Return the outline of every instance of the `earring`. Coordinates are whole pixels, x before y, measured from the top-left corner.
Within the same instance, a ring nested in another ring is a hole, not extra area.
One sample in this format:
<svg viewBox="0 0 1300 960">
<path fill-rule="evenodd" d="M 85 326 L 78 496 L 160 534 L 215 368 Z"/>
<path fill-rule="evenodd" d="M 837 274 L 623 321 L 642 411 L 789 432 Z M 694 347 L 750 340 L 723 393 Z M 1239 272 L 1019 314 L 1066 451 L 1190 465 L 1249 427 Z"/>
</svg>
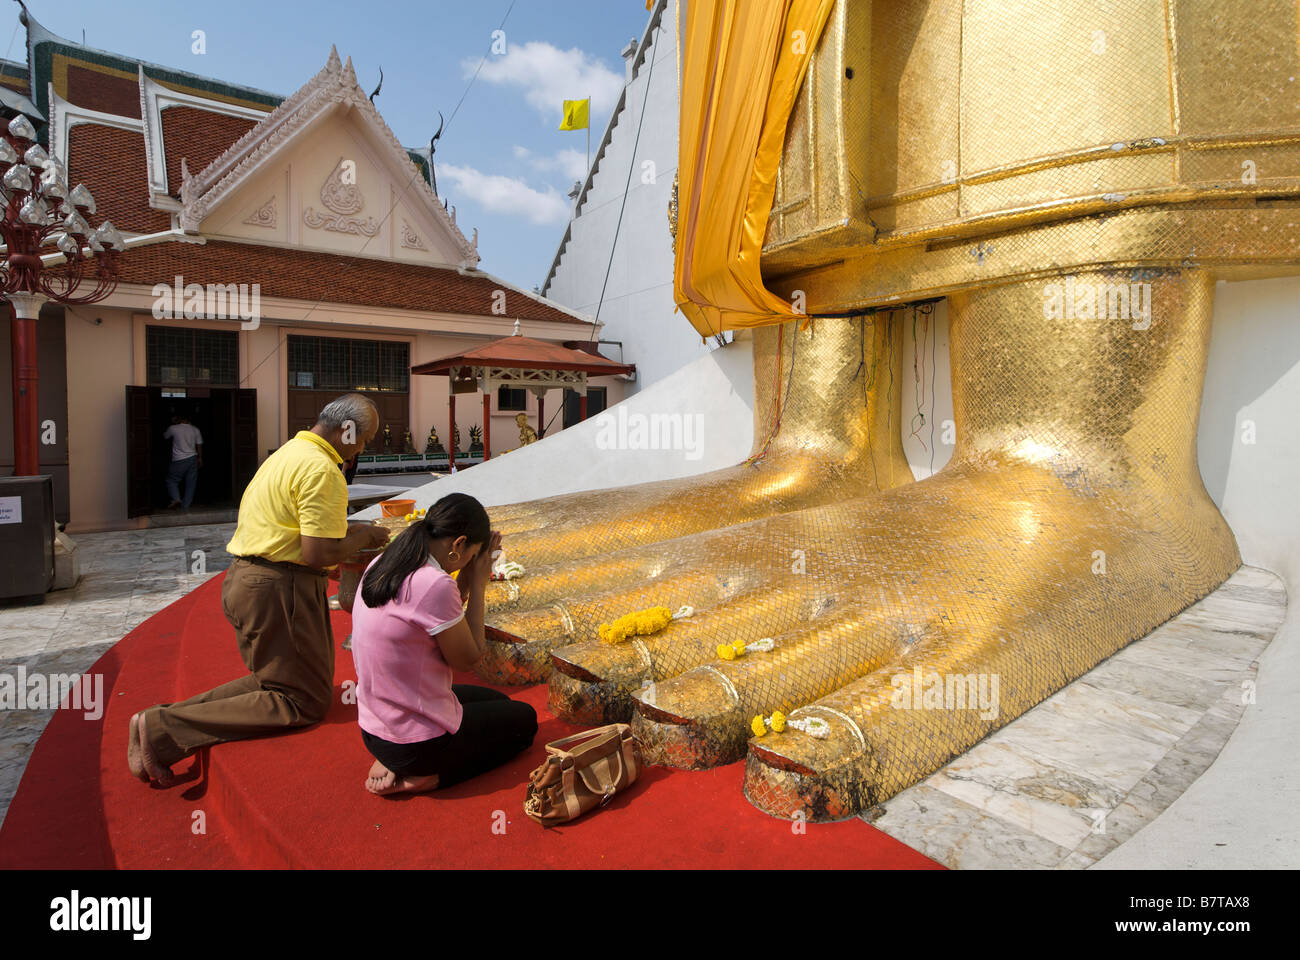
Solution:
<svg viewBox="0 0 1300 960">
<path fill-rule="evenodd" d="M 449 552 L 449 559 L 454 562 L 459 560 L 459 555 L 456 551 Z"/>
</svg>

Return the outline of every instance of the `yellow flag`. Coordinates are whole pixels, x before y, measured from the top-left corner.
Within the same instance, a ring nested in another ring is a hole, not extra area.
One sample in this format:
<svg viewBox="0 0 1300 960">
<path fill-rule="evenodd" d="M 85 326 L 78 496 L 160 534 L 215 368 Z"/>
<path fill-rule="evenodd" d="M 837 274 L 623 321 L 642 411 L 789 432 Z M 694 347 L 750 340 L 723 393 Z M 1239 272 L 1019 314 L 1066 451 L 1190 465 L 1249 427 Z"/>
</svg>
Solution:
<svg viewBox="0 0 1300 960">
<path fill-rule="evenodd" d="M 574 130 L 585 129 L 589 127 L 589 114 L 590 98 L 580 100 L 563 100 L 563 120 L 558 130 Z"/>
</svg>

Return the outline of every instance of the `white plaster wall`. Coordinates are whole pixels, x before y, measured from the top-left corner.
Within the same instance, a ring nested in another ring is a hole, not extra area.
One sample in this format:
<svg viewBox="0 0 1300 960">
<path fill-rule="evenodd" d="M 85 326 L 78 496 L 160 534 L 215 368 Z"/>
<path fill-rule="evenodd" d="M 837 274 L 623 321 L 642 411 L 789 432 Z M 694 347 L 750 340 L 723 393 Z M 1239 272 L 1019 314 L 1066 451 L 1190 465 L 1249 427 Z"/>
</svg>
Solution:
<svg viewBox="0 0 1300 960">
<path fill-rule="evenodd" d="M 549 496 L 693 475 L 739 463 L 750 453 L 753 429 L 751 341 L 742 340 L 707 354 L 599 416 L 503 456 L 410 491 L 422 509 L 451 492 L 468 492 L 488 507 Z M 692 418 L 702 431 L 691 435 L 692 446 L 675 449 L 621 449 L 607 445 L 610 438 L 617 440 L 621 409 L 629 427 L 628 442 L 635 416 Z M 378 516 L 377 506 L 357 514 L 361 520 Z"/>
<path fill-rule="evenodd" d="M 1211 768 L 1153 822 L 1097 865 L 1104 869 L 1183 868 L 1293 868 L 1300 865 L 1300 833 L 1294 814 L 1300 807 L 1300 757 L 1293 746 L 1300 723 L 1300 532 L 1300 428 L 1300 278 L 1219 284 L 1199 433 L 1199 456 L 1205 484 L 1234 531 L 1245 563 L 1277 572 L 1288 588 L 1288 617 L 1260 660 L 1254 704 L 1248 704 L 1241 722 Z M 1254 443 L 1245 442 L 1247 421 L 1254 423 Z"/>
<path fill-rule="evenodd" d="M 126 518 L 126 418 L 125 385 L 134 383 L 133 323 L 130 311 L 91 307 L 69 307 L 65 313 L 67 361 L 68 416 L 67 435 L 70 470 L 70 530 L 103 528 L 106 517 Z"/>
<path fill-rule="evenodd" d="M 946 465 L 954 449 L 955 436 L 949 355 L 948 302 L 944 300 L 934 304 L 929 319 L 919 310 L 914 313 L 911 307 L 895 312 L 896 320 L 904 324 L 904 343 L 898 388 L 901 392 L 901 432 L 904 451 L 915 478 L 919 480 L 928 477 Z"/>
<path fill-rule="evenodd" d="M 673 257 L 667 215 L 677 163 L 678 109 L 675 24 L 670 5 L 652 39 L 650 54 L 627 91 L 626 103 L 601 163 L 546 296 L 593 318 L 600 306 L 601 339 L 623 342 L 622 358 L 614 346 L 601 347 L 605 355 L 638 365 L 638 383 L 629 385 L 629 394 L 658 381 L 712 349 L 676 310 L 673 294 Z M 633 161 L 631 182 L 616 245 L 614 239 L 629 168 Z M 650 86 L 638 147 L 632 156 L 648 82 Z M 653 163 L 653 182 L 645 182 L 647 163 Z M 610 279 L 602 302 L 601 292 L 608 266 Z M 603 131 L 593 130 L 593 149 Z"/>
</svg>

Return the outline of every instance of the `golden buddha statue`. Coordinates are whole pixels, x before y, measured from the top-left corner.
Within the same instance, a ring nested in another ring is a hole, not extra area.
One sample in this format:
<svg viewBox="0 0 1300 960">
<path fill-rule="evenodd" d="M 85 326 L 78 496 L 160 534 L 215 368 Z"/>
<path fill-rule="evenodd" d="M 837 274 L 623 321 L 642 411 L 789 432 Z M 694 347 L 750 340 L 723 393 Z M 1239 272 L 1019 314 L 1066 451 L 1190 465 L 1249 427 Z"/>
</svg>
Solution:
<svg viewBox="0 0 1300 960">
<path fill-rule="evenodd" d="M 694 477 L 496 508 L 492 517 L 529 576 L 489 596 L 489 649 L 480 674 L 509 682 L 550 681 L 551 707 L 574 721 L 630 720 L 649 761 L 697 768 L 746 758 L 745 796 L 772 815 L 820 820 L 854 815 L 919 780 L 1222 584 L 1241 562 L 1234 535 L 1203 488 L 1195 444 L 1216 281 L 1300 273 L 1300 92 L 1296 5 L 1290 0 L 1092 0 L 965 4 L 952 0 L 838 0 L 808 34 L 815 42 L 788 122 L 761 241 L 762 284 L 788 304 L 806 304 L 807 319 L 743 317 L 695 292 L 722 329 L 753 328 L 755 446 L 746 464 Z M 913 483 L 900 437 L 901 326 L 915 303 L 947 298 L 956 447 L 942 471 Z M 682 40 L 682 101 L 704 100 L 713 42 L 708 26 L 715 0 L 690 3 Z M 685 604 L 696 613 L 634 643 L 601 644 L 597 627 L 636 609 Z M 694 198 L 693 132 L 682 137 L 678 259 L 720 210 Z M 995 708 L 904 698 L 936 677 L 945 692 L 997 678 Z M 824 724 L 824 737 L 793 727 L 756 737 L 752 722 L 775 711 Z M 720 661 L 718 644 L 772 638 L 773 650 Z M 791 2 L 743 4 L 734 17 L 743 29 Z"/>
<path fill-rule="evenodd" d="M 516 417 L 516 422 L 519 428 L 519 437 L 521 446 L 530 444 L 536 442 L 538 438 L 536 431 L 529 425 L 526 413 L 520 412 Z"/>
</svg>

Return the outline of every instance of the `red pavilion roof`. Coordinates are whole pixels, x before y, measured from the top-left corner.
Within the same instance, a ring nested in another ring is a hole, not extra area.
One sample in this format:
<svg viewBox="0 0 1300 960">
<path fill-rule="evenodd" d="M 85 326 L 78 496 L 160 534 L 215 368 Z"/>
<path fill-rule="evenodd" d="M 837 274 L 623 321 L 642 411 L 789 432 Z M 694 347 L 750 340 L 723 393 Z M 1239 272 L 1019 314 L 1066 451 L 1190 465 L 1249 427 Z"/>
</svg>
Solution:
<svg viewBox="0 0 1300 960">
<path fill-rule="evenodd" d="M 584 372 L 590 375 L 602 376 L 634 373 L 635 365 L 617 363 L 594 352 L 574 349 L 555 343 L 522 336 L 510 336 L 468 350 L 411 367 L 411 374 L 450 375 L 453 368 L 468 366 L 484 366 L 523 369 Z"/>
</svg>

